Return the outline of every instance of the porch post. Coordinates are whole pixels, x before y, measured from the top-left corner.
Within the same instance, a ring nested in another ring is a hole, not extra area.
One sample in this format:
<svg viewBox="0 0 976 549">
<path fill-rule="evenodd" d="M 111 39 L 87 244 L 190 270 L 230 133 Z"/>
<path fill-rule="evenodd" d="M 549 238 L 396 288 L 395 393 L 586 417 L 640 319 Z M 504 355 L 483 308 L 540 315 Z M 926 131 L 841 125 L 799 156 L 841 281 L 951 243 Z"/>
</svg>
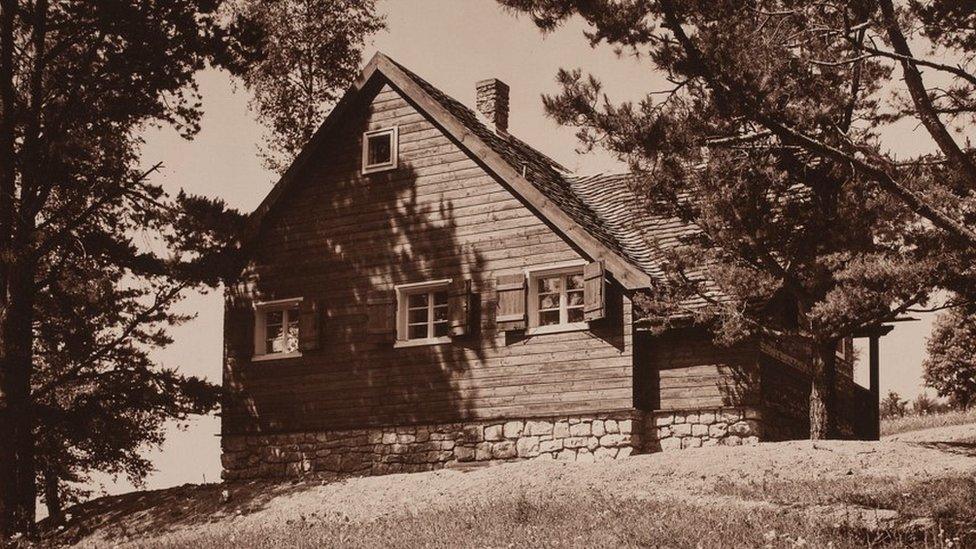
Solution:
<svg viewBox="0 0 976 549">
<path fill-rule="evenodd" d="M 880 436 L 880 412 L 879 408 L 880 402 L 879 358 L 879 336 L 876 332 L 869 336 L 869 364 L 870 392 L 872 397 L 873 409 L 872 407 L 873 414 L 871 428 L 871 440 L 879 440 Z"/>
</svg>

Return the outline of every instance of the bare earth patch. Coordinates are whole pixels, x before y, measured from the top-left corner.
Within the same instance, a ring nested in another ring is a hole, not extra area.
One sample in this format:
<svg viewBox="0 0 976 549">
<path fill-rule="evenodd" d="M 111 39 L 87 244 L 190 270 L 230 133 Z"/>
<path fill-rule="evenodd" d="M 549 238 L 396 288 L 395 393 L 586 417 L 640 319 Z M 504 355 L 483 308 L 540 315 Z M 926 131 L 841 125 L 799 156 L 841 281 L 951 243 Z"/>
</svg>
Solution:
<svg viewBox="0 0 976 549">
<path fill-rule="evenodd" d="M 434 517 L 471 516 L 471 521 L 445 526 L 450 532 L 480 529 L 476 516 L 483 514 L 516 512 L 514 522 L 539 520 L 539 528 L 563 519 L 544 516 L 572 514 L 574 507 L 598 513 L 621 504 L 619 515 L 640 511 L 642 504 L 662 514 L 662 505 L 707 511 L 711 517 L 716 509 L 734 516 L 770 517 L 743 530 L 740 544 L 779 545 L 791 520 L 821 523 L 844 534 L 854 547 L 863 536 L 881 530 L 916 526 L 936 531 L 923 512 L 898 499 L 902 491 L 927 490 L 924 483 L 948 481 L 953 489 L 976 476 L 976 427 L 976 423 L 904 434 L 878 442 L 839 441 L 767 443 L 749 447 L 715 447 L 629 457 L 623 460 L 590 464 L 532 461 L 476 469 L 331 480 L 312 479 L 278 485 L 264 482 L 194 486 L 104 498 L 75 507 L 68 527 L 47 537 L 49 542 L 73 542 L 94 547 L 129 542 L 141 547 L 211 545 L 218 539 L 230 547 L 241 542 L 277 548 L 321 536 L 344 536 L 349 545 L 373 545 L 377 525 L 403 525 L 401 542 L 418 544 L 437 534 L 426 525 L 411 538 L 408 525 Z M 636 528 L 630 538 L 614 532 L 604 545 L 636 546 L 661 542 L 649 525 Z M 682 545 L 681 532 L 687 531 L 690 540 L 698 531 L 674 523 L 660 526 L 664 535 L 672 528 L 680 537 L 663 540 L 665 545 Z M 456 539 L 431 545 L 491 546 L 483 539 Z M 592 539 L 571 538 L 546 544 L 556 546 L 581 542 L 603 546 L 603 537 Z M 532 529 L 498 533 L 503 541 L 532 534 Z M 297 530 L 312 528 L 304 539 L 275 529 Z M 877 541 L 910 542 L 919 539 L 885 536 Z M 727 546 L 730 533 L 704 546 Z M 962 486 L 959 498 L 976 497 Z M 958 520 L 951 509 L 941 520 Z M 247 533 L 264 532 L 259 543 Z M 781 516 L 800 517 L 779 522 Z M 374 532 L 362 534 L 366 524 Z"/>
</svg>

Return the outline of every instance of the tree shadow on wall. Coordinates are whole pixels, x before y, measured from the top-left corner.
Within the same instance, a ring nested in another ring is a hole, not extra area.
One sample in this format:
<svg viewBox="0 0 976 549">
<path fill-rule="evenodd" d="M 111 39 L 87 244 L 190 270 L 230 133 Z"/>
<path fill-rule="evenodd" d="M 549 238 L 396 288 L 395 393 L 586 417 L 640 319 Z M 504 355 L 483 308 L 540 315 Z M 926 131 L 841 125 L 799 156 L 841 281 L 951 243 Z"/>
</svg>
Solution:
<svg viewBox="0 0 976 549">
<path fill-rule="evenodd" d="M 446 279 L 469 279 L 474 292 L 474 319 L 481 317 L 477 296 L 486 285 L 482 277 L 485 259 L 478 250 L 492 246 L 490 217 L 476 192 L 474 162 L 402 100 L 382 94 L 370 107 L 353 108 L 341 125 L 270 215 L 250 250 L 251 261 L 244 282 L 229 295 L 229 315 L 248 316 L 250 302 L 299 297 L 318 303 L 321 325 L 320 348 L 304 352 L 300 358 L 268 361 L 227 360 L 224 384 L 230 395 L 223 411 L 223 433 L 283 432 L 355 429 L 369 426 L 451 422 L 468 418 L 479 396 L 469 377 L 471 363 L 485 358 L 477 321 L 469 334 L 441 344 L 394 349 L 392 334 L 370 334 L 369 303 L 379 294 L 392 303 L 394 284 Z M 394 170 L 365 176 L 360 173 L 360 138 L 366 130 L 395 124 L 399 125 L 399 166 Z M 242 324 L 228 319 L 231 329 Z"/>
</svg>

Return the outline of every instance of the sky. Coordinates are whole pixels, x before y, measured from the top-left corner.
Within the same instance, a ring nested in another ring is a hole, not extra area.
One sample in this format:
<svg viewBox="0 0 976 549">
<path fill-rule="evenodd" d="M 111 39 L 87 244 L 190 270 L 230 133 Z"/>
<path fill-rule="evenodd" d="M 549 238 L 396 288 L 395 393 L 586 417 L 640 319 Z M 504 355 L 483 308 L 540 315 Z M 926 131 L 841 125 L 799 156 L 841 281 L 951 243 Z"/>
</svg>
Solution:
<svg viewBox="0 0 976 549">
<path fill-rule="evenodd" d="M 645 91 L 665 88 L 666 82 L 646 65 L 630 57 L 619 57 L 608 47 L 591 48 L 582 34 L 582 24 L 571 24 L 544 37 L 530 21 L 503 11 L 494 0 L 379 0 L 378 7 L 387 17 L 387 30 L 375 36 L 364 57 L 364 64 L 378 49 L 465 104 L 474 105 L 474 82 L 494 76 L 511 86 L 510 131 L 574 171 L 588 173 L 621 171 L 624 167 L 604 153 L 576 154 L 577 142 L 572 129 L 560 127 L 544 115 L 540 95 L 559 91 L 554 77 L 559 68 L 580 68 L 601 78 L 612 100 L 638 100 Z M 263 131 L 248 110 L 248 94 L 241 88 L 236 88 L 227 74 L 209 69 L 198 76 L 204 111 L 201 132 L 190 142 L 168 129 L 146 131 L 143 160 L 148 166 L 161 161 L 164 166 L 157 180 L 175 194 L 181 187 L 192 193 L 222 198 L 231 206 L 250 213 L 271 189 L 276 175 L 263 169 L 256 150 Z M 146 488 L 155 489 L 182 484 L 219 481 L 219 419 L 209 415 L 182 426 L 172 425 L 163 448 L 148 452 L 157 470 L 146 480 Z M 197 315 L 194 320 L 173 330 L 174 344 L 155 355 L 162 364 L 219 383 L 221 374 L 222 302 L 219 291 L 189 295 L 179 310 Z M 921 362 L 933 315 L 915 315 L 921 320 L 899 324 L 881 343 L 882 395 L 891 389 L 910 399 L 921 390 Z M 899 155 L 912 155 L 928 137 L 911 127 L 900 128 L 894 144 Z M 100 477 L 96 481 L 106 493 L 121 493 L 133 489 L 127 481 Z M 860 383 L 866 384 L 866 366 L 855 372 Z M 862 363 L 867 361 L 866 349 L 861 352 Z"/>
</svg>

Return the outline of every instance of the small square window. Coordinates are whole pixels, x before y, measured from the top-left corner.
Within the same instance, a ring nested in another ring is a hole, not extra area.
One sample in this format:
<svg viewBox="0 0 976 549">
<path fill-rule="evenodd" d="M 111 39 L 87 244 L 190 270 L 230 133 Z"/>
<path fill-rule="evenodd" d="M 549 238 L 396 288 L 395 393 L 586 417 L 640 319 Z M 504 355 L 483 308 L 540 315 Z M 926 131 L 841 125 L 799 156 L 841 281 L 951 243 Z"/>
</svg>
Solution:
<svg viewBox="0 0 976 549">
<path fill-rule="evenodd" d="M 363 136 L 363 151 L 362 170 L 364 174 L 393 169 L 397 168 L 398 152 L 398 127 L 394 127 L 365 132 Z"/>
</svg>

